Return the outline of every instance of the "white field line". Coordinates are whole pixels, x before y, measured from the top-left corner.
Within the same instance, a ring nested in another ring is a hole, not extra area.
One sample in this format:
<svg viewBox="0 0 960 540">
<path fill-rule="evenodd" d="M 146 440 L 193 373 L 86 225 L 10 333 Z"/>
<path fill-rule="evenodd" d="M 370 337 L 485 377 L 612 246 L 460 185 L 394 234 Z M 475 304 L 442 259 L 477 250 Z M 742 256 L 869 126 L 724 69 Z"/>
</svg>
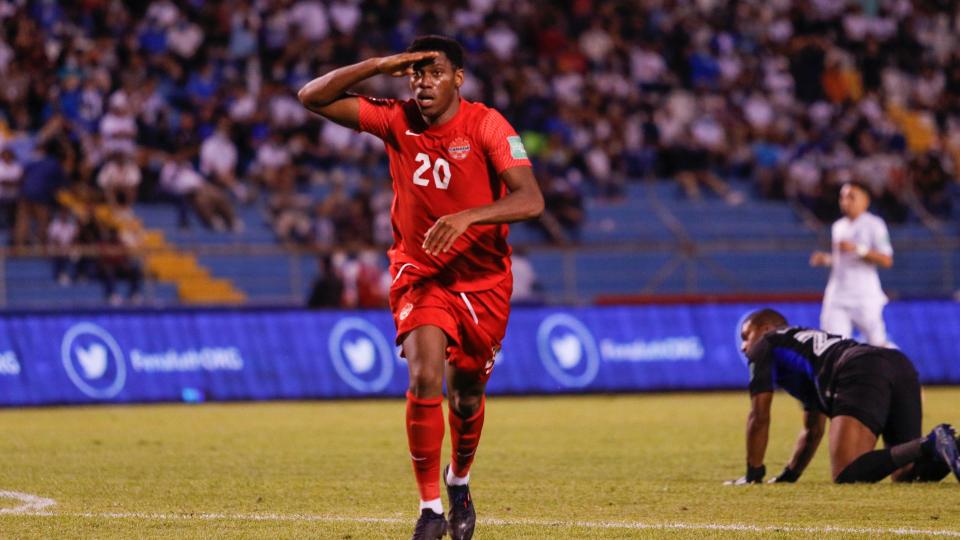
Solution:
<svg viewBox="0 0 960 540">
<path fill-rule="evenodd" d="M 44 509 L 55 504 L 55 500 L 15 491 L 4 491 L 0 490 L 0 499 L 8 498 L 17 500 L 23 503 L 18 506 L 11 508 L 6 508 L 0 509 L 0 514 L 26 514 L 30 513 L 37 514 L 44 512 Z"/>
<path fill-rule="evenodd" d="M 881 535 L 915 535 L 935 537 L 960 538 L 960 530 L 932 530 L 928 529 L 822 526 L 818 527 L 707 523 L 606 521 L 584 521 L 572 520 L 479 518 L 479 524 L 490 526 L 540 526 L 569 528 L 676 531 L 680 530 L 767 533 L 771 532 L 804 533 L 816 535 L 840 534 Z M 30 509 L 16 512 L 19 516 L 58 517 L 73 517 L 97 519 L 130 519 L 172 521 L 236 521 L 281 522 L 352 523 L 365 524 L 412 524 L 412 518 L 387 517 L 360 517 L 290 514 L 259 513 L 255 514 L 205 513 L 94 512 L 54 512 Z"/>
</svg>

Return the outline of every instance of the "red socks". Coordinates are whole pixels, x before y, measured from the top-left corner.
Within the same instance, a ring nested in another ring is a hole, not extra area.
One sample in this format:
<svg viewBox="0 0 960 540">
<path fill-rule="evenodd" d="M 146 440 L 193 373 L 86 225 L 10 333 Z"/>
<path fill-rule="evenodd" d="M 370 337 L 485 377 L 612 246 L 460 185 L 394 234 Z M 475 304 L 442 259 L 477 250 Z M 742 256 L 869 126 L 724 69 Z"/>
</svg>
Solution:
<svg viewBox="0 0 960 540">
<path fill-rule="evenodd" d="M 474 459 L 483 426 L 485 407 L 485 397 L 482 397 L 479 409 L 472 417 L 464 419 L 450 410 L 449 421 L 452 445 L 451 464 L 452 471 L 455 476 L 463 478 L 467 476 Z"/>
<path fill-rule="evenodd" d="M 443 400 L 442 396 L 427 399 L 417 398 L 408 391 L 407 396 L 406 419 L 408 443 L 421 501 L 430 501 L 440 498 L 440 486 L 439 482 L 441 449 L 445 429 L 441 404 Z"/>
<path fill-rule="evenodd" d="M 421 501 L 431 501 L 440 498 L 440 485 L 439 481 L 441 449 L 445 431 L 442 408 L 443 397 L 424 399 L 416 397 L 407 392 L 406 420 L 408 443 L 415 475 L 420 495 Z M 449 416 L 452 448 L 451 459 L 451 472 L 462 479 L 468 475 L 477 450 L 484 421 L 485 396 L 478 411 L 471 417 L 465 419 L 450 411 Z"/>
</svg>

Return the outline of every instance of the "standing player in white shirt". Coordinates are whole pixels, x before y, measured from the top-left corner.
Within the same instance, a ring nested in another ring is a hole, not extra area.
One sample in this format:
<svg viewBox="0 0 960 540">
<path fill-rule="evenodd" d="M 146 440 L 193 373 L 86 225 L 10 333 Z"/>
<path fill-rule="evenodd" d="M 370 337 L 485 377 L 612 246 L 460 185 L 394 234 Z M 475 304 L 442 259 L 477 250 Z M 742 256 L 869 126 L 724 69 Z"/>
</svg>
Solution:
<svg viewBox="0 0 960 540">
<path fill-rule="evenodd" d="M 865 186 L 856 182 L 850 182 L 843 185 L 838 203 L 844 216 L 833 224 L 831 232 L 832 254 L 816 250 L 810 257 L 811 266 L 831 266 L 830 277 L 824 296 L 821 314 L 821 328 L 828 333 L 851 337 L 854 325 L 863 335 L 865 341 L 874 346 L 888 346 L 888 341 L 882 311 L 888 300 L 881 287 L 876 267 L 889 268 L 893 265 L 893 251 L 885 222 L 879 217 L 867 211 L 870 203 L 870 194 Z"/>
</svg>

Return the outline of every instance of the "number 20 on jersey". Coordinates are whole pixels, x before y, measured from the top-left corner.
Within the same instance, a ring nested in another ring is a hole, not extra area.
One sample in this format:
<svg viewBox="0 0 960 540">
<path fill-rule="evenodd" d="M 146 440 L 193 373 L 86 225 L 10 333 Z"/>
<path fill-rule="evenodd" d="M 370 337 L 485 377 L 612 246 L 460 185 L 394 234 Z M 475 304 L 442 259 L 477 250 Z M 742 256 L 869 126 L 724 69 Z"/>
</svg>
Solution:
<svg viewBox="0 0 960 540">
<path fill-rule="evenodd" d="M 428 186 L 430 183 L 429 179 L 423 176 L 427 171 L 432 169 L 432 175 L 434 184 L 437 189 L 445 190 L 448 188 L 451 178 L 451 172 L 449 162 L 442 158 L 438 158 L 431 163 L 431 159 L 429 155 L 421 152 L 416 155 L 415 160 L 421 165 L 413 172 L 413 183 L 420 186 Z"/>
</svg>

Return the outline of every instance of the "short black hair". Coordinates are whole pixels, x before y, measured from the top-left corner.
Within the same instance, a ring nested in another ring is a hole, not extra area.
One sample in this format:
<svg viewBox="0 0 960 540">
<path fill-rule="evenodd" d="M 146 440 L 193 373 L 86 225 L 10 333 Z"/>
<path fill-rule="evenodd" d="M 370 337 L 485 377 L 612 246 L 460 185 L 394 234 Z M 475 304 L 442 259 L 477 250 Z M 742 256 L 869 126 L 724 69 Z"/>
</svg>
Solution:
<svg viewBox="0 0 960 540">
<path fill-rule="evenodd" d="M 424 35 L 416 38 L 407 49 L 407 52 L 436 51 L 444 53 L 456 69 L 462 69 L 464 66 L 464 49 L 458 41 L 449 37 L 440 35 Z"/>
<path fill-rule="evenodd" d="M 842 184 L 841 188 L 845 186 L 850 186 L 860 190 L 869 198 L 867 199 L 872 199 L 872 192 L 868 186 L 864 183 L 858 180 L 849 180 Z"/>
<path fill-rule="evenodd" d="M 749 324 L 757 326 L 763 326 L 770 325 L 778 328 L 788 325 L 786 318 L 779 312 L 770 308 L 763 308 L 749 314 L 744 321 L 744 325 Z"/>
</svg>

